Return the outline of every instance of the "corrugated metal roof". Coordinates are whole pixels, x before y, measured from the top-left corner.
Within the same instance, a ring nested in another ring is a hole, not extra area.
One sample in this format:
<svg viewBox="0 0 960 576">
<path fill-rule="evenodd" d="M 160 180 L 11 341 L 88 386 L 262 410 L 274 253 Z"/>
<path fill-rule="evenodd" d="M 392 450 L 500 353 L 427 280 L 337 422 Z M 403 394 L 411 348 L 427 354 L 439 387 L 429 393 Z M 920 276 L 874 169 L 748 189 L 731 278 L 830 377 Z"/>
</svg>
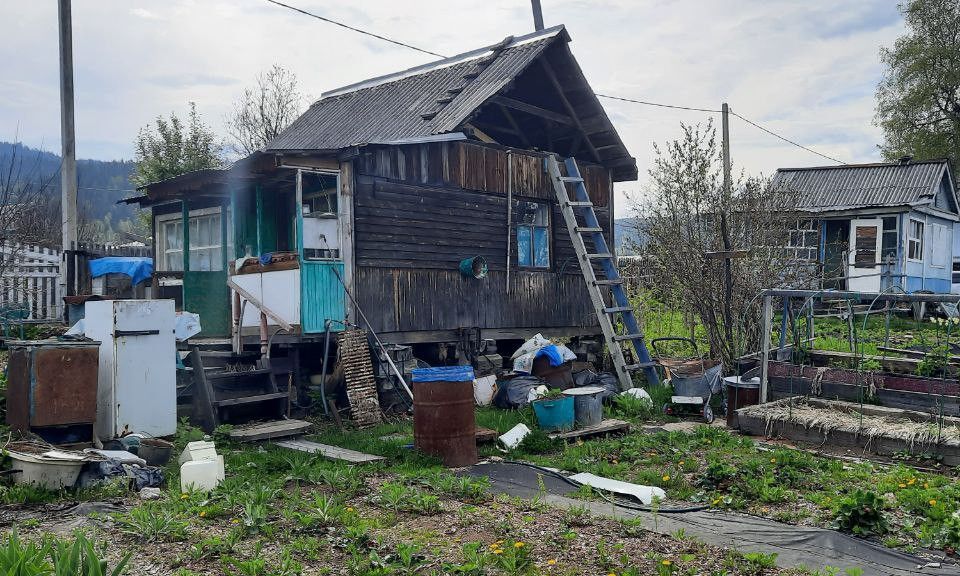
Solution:
<svg viewBox="0 0 960 576">
<path fill-rule="evenodd" d="M 773 186 L 786 187 L 799 193 L 797 207 L 802 210 L 817 211 L 852 209 L 870 207 L 886 207 L 928 204 L 932 202 L 947 166 L 946 159 L 920 162 L 851 165 L 809 168 L 779 169 L 773 180 Z"/>
<path fill-rule="evenodd" d="M 373 79 L 325 94 L 267 146 L 267 150 L 339 149 L 355 145 L 420 137 L 454 131 L 465 117 L 504 87 L 530 64 L 558 35 L 559 29 L 553 29 L 536 39 L 516 42 L 495 53 L 490 49 L 483 49 L 392 75 Z M 450 97 L 449 103 L 437 102 Z"/>
<path fill-rule="evenodd" d="M 266 146 L 266 151 L 336 150 L 358 145 L 420 138 L 460 131 L 467 120 L 493 96 L 507 91 L 514 80 L 536 61 L 554 43 L 569 40 L 564 27 L 556 27 L 516 38 L 509 38 L 497 44 L 386 76 L 382 76 L 324 93 L 309 109 Z M 618 149 L 607 151 L 604 157 L 618 161 L 618 174 L 636 175 L 636 163 L 626 166 L 622 160 L 633 160 L 617 136 Z M 605 129 L 592 132 L 617 134 L 604 115 Z"/>
</svg>

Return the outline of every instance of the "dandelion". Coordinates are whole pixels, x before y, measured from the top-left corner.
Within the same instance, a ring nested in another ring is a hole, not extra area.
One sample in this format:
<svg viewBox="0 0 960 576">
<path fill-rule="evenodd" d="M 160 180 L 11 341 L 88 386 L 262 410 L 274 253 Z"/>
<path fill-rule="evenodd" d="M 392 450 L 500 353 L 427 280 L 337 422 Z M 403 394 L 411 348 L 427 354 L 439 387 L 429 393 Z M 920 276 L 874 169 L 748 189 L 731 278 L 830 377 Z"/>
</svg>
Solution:
<svg viewBox="0 0 960 576">
<path fill-rule="evenodd" d="M 616 573 L 612 573 L 612 572 L 608 574 L 606 575 L 608 576 L 617 576 Z"/>
<path fill-rule="evenodd" d="M 912 485 L 915 484 L 916 480 L 915 478 L 910 478 L 907 483 L 908 485 Z"/>
<path fill-rule="evenodd" d="M 722 500 L 718 498 L 712 501 L 712 505 L 718 505 L 721 501 Z"/>
<path fill-rule="evenodd" d="M 347 507 L 346 510 L 348 512 L 353 512 L 354 510 L 354 508 L 352 507 Z"/>
<path fill-rule="evenodd" d="M 899 488 L 903 489 L 907 487 L 907 485 L 903 483 L 898 484 Z"/>
<path fill-rule="evenodd" d="M 923 488 L 927 489 L 928 487 L 929 489 L 929 483 L 925 482 L 924 481 Z"/>
<path fill-rule="evenodd" d="M 503 550 L 499 548 L 498 548 L 494 550 L 493 549 L 493 554 L 498 555 L 503 554 Z"/>
<path fill-rule="evenodd" d="M 663 475 L 662 478 L 663 482 L 664 480 L 665 482 L 670 480 L 670 476 L 668 475 Z"/>
<path fill-rule="evenodd" d="M 932 499 L 928 501 L 931 506 L 935 506 L 937 504 L 937 500 L 933 499 Z"/>
<path fill-rule="evenodd" d="M 770 508 L 764 507 L 760 509 L 762 513 L 768 513 Z"/>
<path fill-rule="evenodd" d="M 492 550 L 498 549 L 499 545 L 495 543 L 493 543 L 488 547 Z"/>
<path fill-rule="evenodd" d="M 672 561 L 668 559 L 663 559 L 665 560 L 662 560 L 661 564 L 665 566 L 669 566 L 672 565 Z"/>
<path fill-rule="evenodd" d="M 612 462 L 612 464 L 616 465 L 620 463 L 619 462 L 617 459 L 613 459 Z"/>
<path fill-rule="evenodd" d="M 557 561 L 554 559 L 549 559 L 547 562 L 547 564 L 551 566 L 555 565 Z"/>
<path fill-rule="evenodd" d="M 206 511 L 201 511 L 199 514 L 199 515 L 201 518 L 206 517 Z"/>
<path fill-rule="evenodd" d="M 230 521 L 234 524 L 238 524 L 240 521 L 238 518 L 234 518 Z"/>
<path fill-rule="evenodd" d="M 514 543 L 514 548 L 518 548 L 517 549 L 521 548 L 525 546 L 525 543 L 519 541 Z"/>
<path fill-rule="evenodd" d="M 681 466 L 683 466 L 685 463 L 686 462 L 682 460 L 677 463 Z"/>
<path fill-rule="evenodd" d="M 180 500 L 184 500 L 189 498 L 189 495 L 186 493 L 182 493 L 180 498 L 182 499 Z"/>
<path fill-rule="evenodd" d="M 777 461 L 776 458 L 771 458 L 770 461 L 771 463 L 776 464 Z"/>
</svg>

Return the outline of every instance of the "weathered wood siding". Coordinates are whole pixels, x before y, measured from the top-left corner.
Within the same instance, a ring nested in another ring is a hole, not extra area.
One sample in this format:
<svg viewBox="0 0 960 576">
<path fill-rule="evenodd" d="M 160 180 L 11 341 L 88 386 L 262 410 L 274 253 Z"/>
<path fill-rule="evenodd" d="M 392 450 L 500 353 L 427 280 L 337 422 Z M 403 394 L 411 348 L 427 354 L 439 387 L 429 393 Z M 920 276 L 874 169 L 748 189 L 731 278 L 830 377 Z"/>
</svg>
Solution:
<svg viewBox="0 0 960 576">
<path fill-rule="evenodd" d="M 356 161 L 354 210 L 356 284 L 361 306 L 378 330 L 388 332 L 451 330 L 463 327 L 498 329 L 565 327 L 594 327 L 596 321 L 571 243 L 542 164 L 542 155 L 514 152 L 508 156 L 513 165 L 513 198 L 551 201 L 551 269 L 542 271 L 518 270 L 515 240 L 507 225 L 508 154 L 500 148 L 462 142 L 365 148 Z M 582 167 L 590 194 L 598 206 L 609 206 L 610 180 L 605 168 Z M 483 280 L 462 278 L 456 267 L 463 258 L 483 255 L 491 271 Z M 600 207 L 596 210 L 611 243 L 608 209 Z M 506 274 L 508 244 L 510 248 L 510 285 L 508 290 Z"/>
</svg>

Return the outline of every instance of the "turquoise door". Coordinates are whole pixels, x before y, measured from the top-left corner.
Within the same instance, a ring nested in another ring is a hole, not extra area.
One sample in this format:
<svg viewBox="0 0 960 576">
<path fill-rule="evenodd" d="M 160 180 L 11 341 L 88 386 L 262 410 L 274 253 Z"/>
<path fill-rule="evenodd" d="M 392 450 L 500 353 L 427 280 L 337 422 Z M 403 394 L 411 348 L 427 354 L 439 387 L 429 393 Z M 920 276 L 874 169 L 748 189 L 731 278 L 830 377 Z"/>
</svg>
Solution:
<svg viewBox="0 0 960 576">
<path fill-rule="evenodd" d="M 331 260 L 307 261 L 301 259 L 301 328 L 304 333 L 315 333 L 325 331 L 326 320 L 332 320 L 331 329 L 335 331 L 342 331 L 345 318 L 345 296 L 343 286 L 338 278 L 343 278 L 344 266 L 343 261 Z"/>
</svg>

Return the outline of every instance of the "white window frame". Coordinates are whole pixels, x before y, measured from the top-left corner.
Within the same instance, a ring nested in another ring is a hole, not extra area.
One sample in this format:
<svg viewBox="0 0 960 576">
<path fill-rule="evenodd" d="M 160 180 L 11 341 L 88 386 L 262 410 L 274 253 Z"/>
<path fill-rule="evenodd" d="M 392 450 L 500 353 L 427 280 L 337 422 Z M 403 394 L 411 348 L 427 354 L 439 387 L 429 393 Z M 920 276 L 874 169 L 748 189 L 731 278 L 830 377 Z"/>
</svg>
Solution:
<svg viewBox="0 0 960 576">
<path fill-rule="evenodd" d="M 174 212 L 166 214 L 159 215 L 154 218 L 155 222 L 157 254 L 157 261 L 154 268 L 159 272 L 182 272 L 182 270 L 167 270 L 167 255 L 171 253 L 179 253 L 182 262 L 182 248 L 178 250 L 166 250 L 165 225 L 171 222 L 178 222 L 182 220 L 182 212 Z M 220 243 L 202 246 L 194 244 L 192 235 L 190 247 L 191 251 L 195 250 L 219 248 L 228 251 L 228 261 L 231 255 L 230 250 L 233 244 L 230 228 L 230 213 L 227 209 L 227 246 L 222 246 L 222 238 Z M 197 218 L 214 215 L 219 215 L 223 218 L 221 206 L 212 207 L 190 210 L 189 215 L 190 220 Z M 222 267 L 222 251 L 219 263 Z M 223 271 L 219 268 L 211 271 Z M 214 235 L 219 238 L 220 234 Z"/>
<path fill-rule="evenodd" d="M 925 241 L 924 237 L 926 233 L 926 221 L 912 217 L 908 219 L 906 250 L 907 261 L 923 263 L 923 254 Z M 919 245 L 918 250 L 919 258 L 915 258 L 911 257 L 911 246 L 913 242 Z M 913 235 L 913 223 L 920 224 L 919 237 Z"/>
</svg>

